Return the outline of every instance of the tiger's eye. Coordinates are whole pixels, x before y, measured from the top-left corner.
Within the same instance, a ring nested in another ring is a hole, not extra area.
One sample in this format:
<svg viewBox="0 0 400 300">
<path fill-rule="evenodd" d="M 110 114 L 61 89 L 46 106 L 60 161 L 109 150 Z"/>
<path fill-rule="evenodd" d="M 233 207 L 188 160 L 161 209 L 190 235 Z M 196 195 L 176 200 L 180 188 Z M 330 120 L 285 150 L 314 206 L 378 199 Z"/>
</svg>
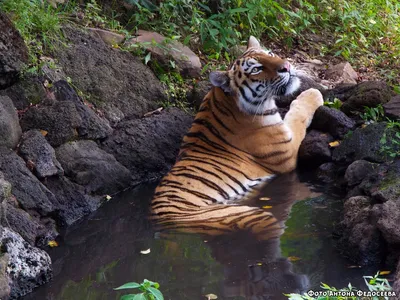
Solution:
<svg viewBox="0 0 400 300">
<path fill-rule="evenodd" d="M 256 73 L 262 70 L 261 69 L 260 67 L 254 67 L 251 72 L 252 73 Z"/>
</svg>

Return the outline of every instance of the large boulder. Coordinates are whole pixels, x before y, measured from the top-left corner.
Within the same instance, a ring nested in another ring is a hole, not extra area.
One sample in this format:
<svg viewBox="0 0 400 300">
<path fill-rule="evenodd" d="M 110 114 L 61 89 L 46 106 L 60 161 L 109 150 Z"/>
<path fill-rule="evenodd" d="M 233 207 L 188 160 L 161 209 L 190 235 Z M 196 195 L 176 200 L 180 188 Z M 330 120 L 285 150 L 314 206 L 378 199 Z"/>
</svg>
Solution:
<svg viewBox="0 0 400 300">
<path fill-rule="evenodd" d="M 337 83 L 341 83 L 356 84 L 357 82 L 358 77 L 359 77 L 357 73 L 348 62 L 343 62 L 329 67 L 325 72 L 325 78 L 331 80 L 335 81 Z"/>
<path fill-rule="evenodd" d="M 6 96 L 0 96 L 0 147 L 16 148 L 22 133 L 18 118 L 17 113 L 13 104 L 10 98 Z"/>
<path fill-rule="evenodd" d="M 95 142 L 86 140 L 82 140 L 65 144 L 56 149 L 57 155 L 67 175 L 75 182 L 85 187 L 86 193 L 107 194 L 112 194 L 120 191 L 128 187 L 131 182 L 131 174 L 129 170 L 123 166 L 110 154 L 99 148 Z"/>
<path fill-rule="evenodd" d="M 162 85 L 156 77 L 148 67 L 144 65 L 140 59 L 133 56 L 129 53 L 114 49 L 103 42 L 103 40 L 96 35 L 88 33 L 68 26 L 64 28 L 64 33 L 71 45 L 63 50 L 56 53 L 57 58 L 60 65 L 68 76 L 72 79 L 74 86 L 80 90 L 86 95 L 90 95 L 90 101 L 103 111 L 106 117 L 113 122 L 117 122 L 126 117 L 141 117 L 146 113 L 157 108 L 158 103 L 166 99 Z"/>
<path fill-rule="evenodd" d="M 134 182 L 140 182 L 158 178 L 166 173 L 174 162 L 178 153 L 181 141 L 184 135 L 188 130 L 192 122 L 193 117 L 178 109 L 172 108 L 164 111 L 160 114 L 140 119 L 125 121 L 121 122 L 116 128 L 113 135 L 103 142 L 102 148 L 113 155 L 119 162 L 131 171 Z"/>
<path fill-rule="evenodd" d="M 165 37 L 158 33 L 138 29 L 137 36 L 131 39 L 127 43 L 127 45 L 134 44 L 142 45 L 146 50 L 150 51 L 153 57 L 162 65 L 168 66 L 171 60 L 175 62 L 178 69 L 182 75 L 191 78 L 195 78 L 200 77 L 202 66 L 199 58 L 191 49 L 176 41 L 167 40 Z"/>
<path fill-rule="evenodd" d="M 34 288 L 47 282 L 52 279 L 52 275 L 51 260 L 48 254 L 44 251 L 30 245 L 18 234 L 8 228 L 4 228 L 0 233 L 0 243 L 4 252 L 7 253 L 9 259 L 7 271 L 11 290 L 10 297 L 12 300 L 23 296 L 31 292 Z"/>
<path fill-rule="evenodd" d="M 320 106 L 316 111 L 313 118 L 310 128 L 316 129 L 321 131 L 328 132 L 336 139 L 342 139 L 350 131 L 354 129 L 356 125 L 355 122 L 342 112 L 336 109 L 331 108 L 324 106 Z"/>
<path fill-rule="evenodd" d="M 24 159 L 31 167 L 38 177 L 42 178 L 52 176 L 57 174 L 61 175 L 63 174 L 63 170 L 59 162 L 57 161 L 54 150 L 47 141 L 43 134 L 38 130 L 30 130 L 23 134 L 21 143 L 19 147 L 19 153 Z"/>
<path fill-rule="evenodd" d="M 378 164 L 376 164 L 363 160 L 357 160 L 350 164 L 346 170 L 344 178 L 349 186 L 354 186 L 361 183 L 363 179 L 367 177 L 374 169 L 378 167 Z"/>
<path fill-rule="evenodd" d="M 386 123 L 374 123 L 363 128 L 359 128 L 346 137 L 343 141 L 333 152 L 333 161 L 343 164 L 349 164 L 356 160 L 367 160 L 367 161 L 380 163 L 392 159 L 384 150 L 384 146 L 390 148 L 395 152 L 400 150 L 400 145 L 398 145 L 393 142 L 396 130 L 387 128 Z M 381 139 L 384 134 L 386 135 L 386 140 L 384 144 Z"/>
<path fill-rule="evenodd" d="M 389 102 L 383 105 L 384 111 L 386 116 L 393 119 L 400 120 L 400 95 L 396 95 L 398 96 L 393 97 Z"/>
<path fill-rule="evenodd" d="M 0 82 L 0 89 L 6 88 L 16 82 L 18 78 L 19 73 L 23 67 L 28 61 L 28 50 L 22 38 L 19 33 L 15 28 L 12 23 L 4 13 L 0 11 Z"/>
<path fill-rule="evenodd" d="M 328 162 L 332 160 L 332 153 L 330 148 L 329 143 L 333 141 L 333 137 L 331 135 L 315 130 L 311 130 L 306 136 L 302 142 L 299 149 L 298 156 L 299 164 L 301 165 L 312 166 L 316 167 L 324 163 Z"/>
</svg>

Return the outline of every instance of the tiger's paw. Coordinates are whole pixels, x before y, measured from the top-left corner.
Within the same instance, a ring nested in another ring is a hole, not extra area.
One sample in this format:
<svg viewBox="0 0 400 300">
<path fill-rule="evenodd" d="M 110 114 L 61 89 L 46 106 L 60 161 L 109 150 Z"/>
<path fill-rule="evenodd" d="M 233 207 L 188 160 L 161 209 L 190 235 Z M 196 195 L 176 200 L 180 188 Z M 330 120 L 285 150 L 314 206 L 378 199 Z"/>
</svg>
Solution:
<svg viewBox="0 0 400 300">
<path fill-rule="evenodd" d="M 311 109 L 311 113 L 313 113 L 324 103 L 322 93 L 318 90 L 314 88 L 312 88 L 302 92 L 292 103 L 291 106 L 292 108 L 292 105 L 297 106 L 295 105 L 304 106 Z"/>
</svg>

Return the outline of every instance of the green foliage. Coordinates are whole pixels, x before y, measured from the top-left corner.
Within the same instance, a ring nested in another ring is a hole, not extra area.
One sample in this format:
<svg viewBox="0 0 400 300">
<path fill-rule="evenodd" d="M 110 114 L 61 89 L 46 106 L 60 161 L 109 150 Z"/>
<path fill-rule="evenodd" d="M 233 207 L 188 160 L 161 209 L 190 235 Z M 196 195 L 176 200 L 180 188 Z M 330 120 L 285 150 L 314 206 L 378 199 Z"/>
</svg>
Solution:
<svg viewBox="0 0 400 300">
<path fill-rule="evenodd" d="M 368 297 L 356 296 L 359 290 L 354 287 L 349 283 L 347 287 L 341 289 L 337 289 L 326 284 L 322 282 L 321 289 L 329 293 L 330 292 L 353 292 L 355 296 L 320 296 L 314 297 L 310 294 L 304 293 L 303 295 L 299 294 L 287 294 L 286 296 L 291 300 L 351 300 L 366 299 L 375 300 L 379 300 L 383 299 L 388 300 L 390 297 L 376 297 L 378 296 Z M 364 280 L 370 292 L 383 291 L 392 291 L 392 288 L 389 283 L 387 279 L 379 278 L 379 272 L 374 276 L 363 276 Z"/>
<path fill-rule="evenodd" d="M 325 101 L 324 104 L 325 106 L 339 110 L 343 103 L 337 98 L 336 98 L 332 101 Z"/>
<path fill-rule="evenodd" d="M 380 140 L 381 147 L 380 151 L 387 157 L 393 159 L 397 157 L 400 157 L 400 122 L 394 121 L 392 121 L 388 119 L 388 122 L 385 130 Z"/>
<path fill-rule="evenodd" d="M 130 294 L 124 295 L 119 299 L 122 300 L 164 300 L 164 298 L 162 294 L 158 289 L 159 289 L 159 285 L 157 282 L 153 282 L 146 279 L 144 279 L 143 283 L 140 284 L 135 282 L 130 282 L 123 285 L 119 287 L 114 289 L 114 290 L 137 289 L 142 293 L 134 294 Z"/>
<path fill-rule="evenodd" d="M 360 115 L 363 120 L 367 123 L 374 123 L 382 121 L 386 120 L 385 119 L 384 109 L 382 105 L 380 104 L 377 106 L 372 108 L 370 107 L 364 107 L 364 113 L 363 113 Z"/>
</svg>

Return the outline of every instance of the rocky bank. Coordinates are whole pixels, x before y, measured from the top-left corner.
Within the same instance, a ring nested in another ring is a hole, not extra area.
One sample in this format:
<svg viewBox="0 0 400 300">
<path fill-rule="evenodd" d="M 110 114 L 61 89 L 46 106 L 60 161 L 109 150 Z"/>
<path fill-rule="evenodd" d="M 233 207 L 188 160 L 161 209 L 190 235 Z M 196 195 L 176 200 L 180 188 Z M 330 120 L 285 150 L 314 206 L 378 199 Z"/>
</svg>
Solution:
<svg viewBox="0 0 400 300">
<path fill-rule="evenodd" d="M 150 69 L 130 53 L 110 47 L 110 35 L 106 31 L 85 30 L 69 25 L 62 28 L 69 45 L 54 54 L 55 68 L 44 67 L 41 75 L 21 74 L 29 56 L 24 42 L 7 17 L 0 13 L 0 57 L 0 245 L 0 299 L 16 299 L 52 278 L 51 260 L 46 252 L 50 242 L 57 238 L 60 228 L 68 226 L 94 211 L 111 195 L 142 182 L 160 178 L 174 162 L 182 138 L 191 124 L 193 116 L 176 108 L 155 111 L 166 98 L 165 88 Z M 319 88 L 328 102 L 337 98 L 344 102 L 340 110 L 323 106 L 317 111 L 309 131 L 299 151 L 299 166 L 317 167 L 320 180 L 334 183 L 348 192 L 344 205 L 343 219 L 337 229 L 338 245 L 342 252 L 360 265 L 388 262 L 394 265 L 398 259 L 400 241 L 400 201 L 400 162 L 381 150 L 383 146 L 392 152 L 400 151 L 397 130 L 379 122 L 363 127 L 357 113 L 365 106 L 384 105 L 386 115 L 394 120 L 399 118 L 399 99 L 384 82 L 364 82 L 356 84 L 348 65 L 335 68 L 348 72 L 348 76 L 339 76 L 338 82 L 346 83 L 332 89 L 326 89 L 305 72 L 302 91 L 312 86 Z M 174 44 L 172 49 L 180 48 L 192 59 L 178 62 L 183 76 L 191 77 L 200 75 L 201 65 L 194 53 L 182 45 Z M 188 94 L 188 101 L 197 107 L 209 88 L 208 81 L 201 81 Z M 294 96 L 277 100 L 283 115 Z M 127 42 L 132 44 L 155 35 L 141 30 L 140 36 Z M 154 49 L 148 48 L 162 62 L 164 58 Z M 168 54 L 179 61 L 180 57 L 175 50 Z M 383 135 L 387 138 L 383 145 L 381 139 Z M 398 281 L 394 286 L 399 289 Z"/>
</svg>

